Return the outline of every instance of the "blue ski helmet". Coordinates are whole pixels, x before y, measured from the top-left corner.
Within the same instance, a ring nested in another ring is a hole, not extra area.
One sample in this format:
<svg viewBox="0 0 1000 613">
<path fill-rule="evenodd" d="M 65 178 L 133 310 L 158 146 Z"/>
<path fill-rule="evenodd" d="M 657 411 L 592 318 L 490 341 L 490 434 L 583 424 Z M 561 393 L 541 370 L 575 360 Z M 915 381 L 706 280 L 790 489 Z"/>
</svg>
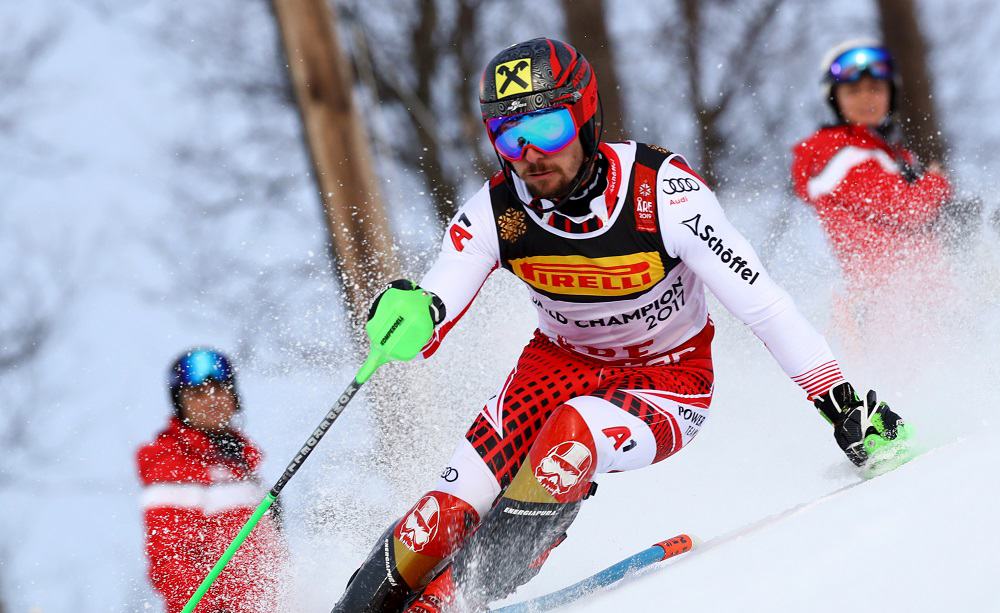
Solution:
<svg viewBox="0 0 1000 613">
<path fill-rule="evenodd" d="M 176 415 L 182 418 L 180 398 L 181 389 L 195 387 L 207 382 L 215 382 L 226 385 L 234 394 L 238 411 L 240 407 L 239 398 L 235 386 L 235 371 L 230 361 L 222 352 L 209 348 L 199 348 L 190 349 L 177 358 L 173 363 L 168 374 L 168 380 L 171 397 Z"/>
<path fill-rule="evenodd" d="M 901 87 L 901 78 L 892 55 L 882 43 L 874 39 L 861 38 L 844 41 L 828 50 L 821 61 L 821 93 L 827 104 L 839 120 L 844 121 L 835 97 L 835 89 L 837 84 L 856 81 L 866 75 L 874 79 L 887 81 L 890 87 L 890 116 L 897 110 L 897 101 Z"/>
</svg>

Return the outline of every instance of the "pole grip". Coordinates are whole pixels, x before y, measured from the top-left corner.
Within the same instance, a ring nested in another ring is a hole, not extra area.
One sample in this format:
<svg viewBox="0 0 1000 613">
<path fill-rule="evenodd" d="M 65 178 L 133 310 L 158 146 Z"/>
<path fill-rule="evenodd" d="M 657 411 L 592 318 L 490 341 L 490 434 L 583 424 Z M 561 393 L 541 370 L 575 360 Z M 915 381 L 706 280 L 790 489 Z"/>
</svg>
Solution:
<svg viewBox="0 0 1000 613">
<path fill-rule="evenodd" d="M 358 386 L 364 384 L 374 373 L 377 369 L 391 360 L 389 356 L 373 344 L 371 350 L 354 379 Z"/>
<path fill-rule="evenodd" d="M 271 506 L 277 498 L 269 492 L 259 504 L 255 511 L 208 574 L 203 580 L 183 609 L 181 613 L 192 613 L 205 594 L 208 590 L 264 514 Z"/>
</svg>

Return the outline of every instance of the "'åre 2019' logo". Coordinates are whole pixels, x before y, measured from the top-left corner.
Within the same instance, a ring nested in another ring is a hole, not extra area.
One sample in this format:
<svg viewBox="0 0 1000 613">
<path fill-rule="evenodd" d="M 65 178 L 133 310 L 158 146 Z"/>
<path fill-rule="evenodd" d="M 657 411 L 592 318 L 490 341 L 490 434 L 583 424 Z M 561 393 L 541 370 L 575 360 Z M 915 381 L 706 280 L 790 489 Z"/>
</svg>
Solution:
<svg viewBox="0 0 1000 613">
<path fill-rule="evenodd" d="M 759 272 L 753 270 L 748 266 L 748 262 L 742 257 L 734 254 L 732 248 L 726 246 L 721 238 L 714 235 L 715 229 L 712 225 L 706 224 L 701 228 L 701 213 L 680 223 L 687 228 L 710 248 L 728 268 L 737 274 L 750 285 L 753 285 L 759 276 Z"/>
</svg>

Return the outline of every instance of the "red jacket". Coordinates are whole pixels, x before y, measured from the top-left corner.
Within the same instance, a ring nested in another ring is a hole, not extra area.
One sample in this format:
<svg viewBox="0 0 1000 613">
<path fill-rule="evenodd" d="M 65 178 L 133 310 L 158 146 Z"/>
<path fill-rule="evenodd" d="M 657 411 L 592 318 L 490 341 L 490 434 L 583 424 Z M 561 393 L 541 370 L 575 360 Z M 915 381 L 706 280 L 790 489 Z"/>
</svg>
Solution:
<svg viewBox="0 0 1000 613">
<path fill-rule="evenodd" d="M 838 125 L 823 128 L 795 146 L 792 173 L 794 188 L 799 197 L 813 205 L 850 282 L 867 287 L 877 287 L 897 271 L 940 259 L 939 249 L 927 229 L 951 194 L 946 177 L 930 171 L 910 183 L 902 175 L 904 164 L 914 164 L 914 156 L 907 149 L 892 146 L 870 128 L 858 125 Z"/>
<path fill-rule="evenodd" d="M 140 448 L 137 454 L 138 470 L 144 488 L 142 498 L 146 531 L 146 551 L 149 563 L 149 577 L 153 586 L 165 599 L 168 613 L 179 612 L 246 521 L 265 494 L 255 474 L 262 457 L 250 441 L 244 438 L 242 457 L 225 457 L 204 432 L 185 426 L 175 418 L 153 442 Z M 275 520 L 268 513 L 261 520 L 197 607 L 199 613 L 236 613 L 274 610 L 275 578 L 283 548 Z"/>
</svg>

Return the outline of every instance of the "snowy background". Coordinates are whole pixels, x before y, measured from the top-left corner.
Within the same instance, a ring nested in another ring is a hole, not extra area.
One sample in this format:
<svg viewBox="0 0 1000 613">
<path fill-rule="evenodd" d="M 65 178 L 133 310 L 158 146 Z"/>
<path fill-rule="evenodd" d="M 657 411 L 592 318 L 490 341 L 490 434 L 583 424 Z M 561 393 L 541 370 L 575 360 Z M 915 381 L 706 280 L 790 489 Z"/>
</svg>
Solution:
<svg viewBox="0 0 1000 613">
<path fill-rule="evenodd" d="M 268 3 L 261 1 L 44 0 L 0 5 L 0 333 L 28 333 L 30 351 L 0 369 L 0 608 L 7 612 L 158 611 L 163 606 L 146 583 L 134 450 L 164 426 L 169 410 L 164 371 L 174 356 L 189 345 L 212 344 L 237 357 L 247 431 L 268 454 L 263 473 L 272 482 L 360 364 L 348 343 L 337 283 L 326 254 L 325 233 Z M 824 425 L 755 339 L 717 307 L 717 392 L 711 424 L 689 450 L 650 470 L 601 478 L 601 489 L 540 576 L 513 600 L 557 588 L 682 530 L 714 546 L 591 601 L 587 610 L 661 610 L 667 601 L 678 610 L 839 610 L 862 602 L 883 610 L 1000 611 L 1000 597 L 992 587 L 1000 567 L 993 515 L 1000 498 L 994 410 L 1000 351 L 1000 251 L 995 223 L 1000 91 L 1000 10 L 990 1 L 919 2 L 929 42 L 938 109 L 950 147 L 949 169 L 961 192 L 984 198 L 983 217 L 967 225 L 951 255 L 952 278 L 911 301 L 936 305 L 929 321 L 901 311 L 899 320 L 873 333 L 859 352 L 826 323 L 840 278 L 815 220 L 787 189 L 791 146 L 825 118 L 814 69 L 823 50 L 849 35 L 877 34 L 871 2 L 788 2 L 779 15 L 772 51 L 781 59 L 766 90 L 743 92 L 728 122 L 734 149 L 718 162 L 726 181 L 719 198 L 780 280 L 842 353 L 844 368 L 859 387 L 875 386 L 915 426 L 927 453 L 896 473 L 862 484 L 742 535 L 747 526 L 858 481 Z M 287 611 L 327 611 L 376 535 L 426 488 L 475 413 L 509 367 L 534 326 L 525 290 L 498 274 L 433 362 L 385 367 L 376 377 L 380 402 L 391 404 L 396 427 L 375 437 L 366 393 L 353 404 L 284 494 L 292 553 L 283 602 Z M 683 152 L 697 150 L 663 26 L 676 7 L 616 0 L 606 3 L 633 136 Z M 430 201 L 415 168 L 386 153 L 378 158 L 384 194 L 409 274 L 419 275 L 439 241 Z M 502 44 L 562 31 L 562 19 L 548 4 L 485 2 L 482 65 Z M 370 28 L 373 40 L 390 40 L 421 3 L 340 3 Z M 401 117 L 369 100 L 365 110 L 378 154 L 388 152 Z M 716 3 L 717 41 L 725 48 L 725 12 L 740 12 L 736 3 Z M 723 83 L 727 67 L 709 52 L 705 62 Z M 471 173 L 459 182 L 466 197 L 482 178 Z"/>
</svg>

